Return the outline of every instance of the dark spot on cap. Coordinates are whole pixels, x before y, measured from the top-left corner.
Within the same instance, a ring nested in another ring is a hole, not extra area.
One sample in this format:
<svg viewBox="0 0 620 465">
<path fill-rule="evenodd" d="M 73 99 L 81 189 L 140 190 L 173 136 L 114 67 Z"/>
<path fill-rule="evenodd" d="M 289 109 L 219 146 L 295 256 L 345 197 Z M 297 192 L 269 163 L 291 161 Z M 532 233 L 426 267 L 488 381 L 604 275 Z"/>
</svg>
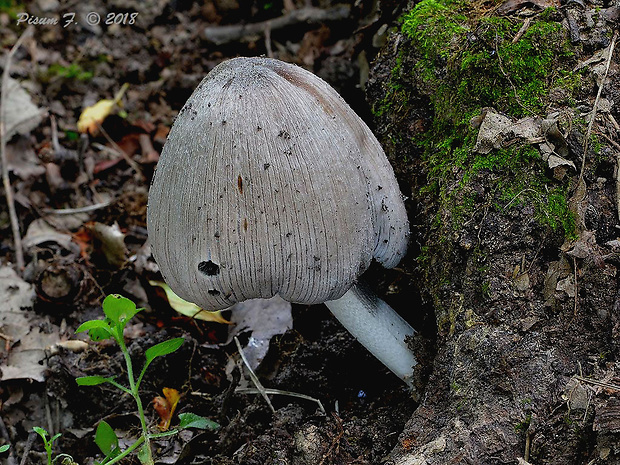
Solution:
<svg viewBox="0 0 620 465">
<path fill-rule="evenodd" d="M 270 163 L 264 163 L 263 168 L 265 170 L 266 170 L 270 167 Z"/>
<path fill-rule="evenodd" d="M 219 291 L 215 289 L 210 289 L 209 288 L 208 293 L 211 295 L 215 296 L 220 295 L 220 291 Z"/>
<path fill-rule="evenodd" d="M 247 218 L 244 218 L 244 222 L 243 225 L 244 231 L 247 231 L 248 227 L 248 222 Z"/>
<path fill-rule="evenodd" d="M 200 262 L 198 266 L 198 270 L 208 276 L 214 276 L 220 273 L 220 269 L 219 265 L 210 260 L 208 261 L 204 261 Z"/>
<path fill-rule="evenodd" d="M 243 194 L 243 180 L 241 175 L 238 175 L 238 184 L 237 184 L 239 192 L 242 194 Z"/>
</svg>

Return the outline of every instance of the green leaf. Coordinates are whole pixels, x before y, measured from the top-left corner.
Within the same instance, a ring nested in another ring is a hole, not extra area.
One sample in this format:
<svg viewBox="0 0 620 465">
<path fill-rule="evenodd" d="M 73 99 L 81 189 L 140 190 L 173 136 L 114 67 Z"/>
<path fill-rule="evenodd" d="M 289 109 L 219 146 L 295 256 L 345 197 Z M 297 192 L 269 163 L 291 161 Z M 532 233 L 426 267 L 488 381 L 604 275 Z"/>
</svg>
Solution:
<svg viewBox="0 0 620 465">
<path fill-rule="evenodd" d="M 0 453 L 6 452 L 10 447 L 10 444 L 7 444 L 0 446 Z"/>
<path fill-rule="evenodd" d="M 118 294 L 111 294 L 104 299 L 103 306 L 103 311 L 114 327 L 117 325 L 124 327 L 126 323 L 142 309 L 137 309 L 135 303 L 128 299 Z"/>
<path fill-rule="evenodd" d="M 110 458 L 120 453 L 118 437 L 110 425 L 106 422 L 102 420 L 97 427 L 95 437 L 95 442 L 104 455 Z"/>
<path fill-rule="evenodd" d="M 46 430 L 40 427 L 35 426 L 35 427 L 32 428 L 34 432 L 35 432 L 38 434 L 47 442 L 47 434 L 48 434 Z"/>
<path fill-rule="evenodd" d="M 163 342 L 155 345 L 146 350 L 145 354 L 146 360 L 146 365 L 150 364 L 153 359 L 160 356 L 164 356 L 176 351 L 184 343 L 184 338 L 180 337 L 169 340 Z"/>
<path fill-rule="evenodd" d="M 58 433 L 52 437 L 49 441 L 50 445 L 51 444 L 62 435 L 62 433 Z"/>
<path fill-rule="evenodd" d="M 113 335 L 110 329 L 109 319 L 105 320 L 91 320 L 86 322 L 82 324 L 76 329 L 76 333 L 79 332 L 88 331 L 91 340 L 96 341 L 112 338 Z"/>
<path fill-rule="evenodd" d="M 114 378 L 107 378 L 100 376 L 86 376 L 84 377 L 80 377 L 76 378 L 76 383 L 80 386 L 93 386 L 103 384 L 111 381 Z"/>
<path fill-rule="evenodd" d="M 152 465 L 152 460 L 150 451 L 149 446 L 145 443 L 140 449 L 138 453 L 138 458 L 142 464 L 147 464 L 150 462 Z"/>
<path fill-rule="evenodd" d="M 105 320 L 90 320 L 83 323 L 77 328 L 75 332 L 77 333 L 91 330 L 97 328 L 109 329 L 109 325 L 107 321 Z"/>
<path fill-rule="evenodd" d="M 200 416 L 193 413 L 182 413 L 178 415 L 180 420 L 179 429 L 191 428 L 195 428 L 209 430 L 216 430 L 220 428 L 219 424 L 209 419 Z"/>
</svg>

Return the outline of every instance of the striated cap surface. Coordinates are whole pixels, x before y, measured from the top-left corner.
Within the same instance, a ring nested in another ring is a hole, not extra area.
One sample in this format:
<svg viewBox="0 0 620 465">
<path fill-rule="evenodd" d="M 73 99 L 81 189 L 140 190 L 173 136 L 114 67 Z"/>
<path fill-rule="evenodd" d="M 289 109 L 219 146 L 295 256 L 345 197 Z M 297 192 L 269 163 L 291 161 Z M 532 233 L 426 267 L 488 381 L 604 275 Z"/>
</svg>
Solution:
<svg viewBox="0 0 620 465">
<path fill-rule="evenodd" d="M 182 109 L 169 134 L 150 190 L 147 220 L 152 252 L 166 281 L 179 296 L 208 310 L 220 309 L 251 298 L 269 298 L 277 294 L 291 302 L 313 304 L 340 298 L 367 268 L 373 258 L 387 267 L 395 267 L 406 251 L 409 228 L 403 201 L 391 167 L 379 143 L 366 125 L 327 83 L 302 68 L 269 58 L 237 58 L 219 64 L 206 76 Z"/>
</svg>

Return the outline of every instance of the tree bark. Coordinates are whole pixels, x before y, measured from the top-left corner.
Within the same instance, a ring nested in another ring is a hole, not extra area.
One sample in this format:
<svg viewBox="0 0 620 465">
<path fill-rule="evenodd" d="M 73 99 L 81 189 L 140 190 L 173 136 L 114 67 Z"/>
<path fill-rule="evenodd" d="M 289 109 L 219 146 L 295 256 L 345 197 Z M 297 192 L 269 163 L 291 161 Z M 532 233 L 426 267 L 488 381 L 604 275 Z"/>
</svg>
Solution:
<svg viewBox="0 0 620 465">
<path fill-rule="evenodd" d="M 572 60 L 581 64 L 598 53 L 603 57 L 584 66 L 578 91 L 580 102 L 555 98 L 564 90 L 557 79 L 549 79 L 544 109 L 528 115 L 546 117 L 556 111 L 571 114 L 559 126 L 568 147 L 567 159 L 577 167 L 559 172 L 541 158 L 530 158 L 518 165 L 492 165 L 474 170 L 473 160 L 489 160 L 474 155 L 470 146 L 464 160 L 442 170 L 434 155 L 440 152 L 437 93 L 446 82 L 455 88 L 464 81 L 462 62 L 454 63 L 484 40 L 485 21 L 495 13 L 480 14 L 481 2 L 474 2 L 466 12 L 468 32 L 452 35 L 453 44 L 437 41 L 436 48 L 455 52 L 438 58 L 431 78 L 420 71 L 427 51 L 413 34 L 396 33 L 386 44 L 372 68 L 367 94 L 375 112 L 378 136 L 384 145 L 407 196 L 411 223 L 416 226 L 412 247 L 420 250 L 419 257 L 404 264 L 419 282 L 420 292 L 433 307 L 437 329 L 436 351 L 421 400 L 387 463 L 397 465 L 430 464 L 587 464 L 620 463 L 620 381 L 618 377 L 620 315 L 618 213 L 614 179 L 618 155 L 618 103 L 598 112 L 589 135 L 583 113 L 591 114 L 600 85 L 605 106 L 620 96 L 617 49 L 604 81 L 605 50 L 609 50 L 614 38 L 613 6 L 600 9 L 596 26 L 587 23 L 595 10 L 566 8 L 550 13 L 559 27 L 559 39 L 571 46 Z M 504 54 L 498 65 L 498 75 L 507 77 L 503 85 L 526 105 L 518 80 Z M 567 209 L 563 216 L 574 219 L 573 229 L 548 222 L 560 200 L 552 196 L 553 189 L 564 189 Z M 514 121 L 525 115 L 512 114 L 501 100 L 491 105 Z M 527 181 L 519 189 L 509 190 L 521 173 Z M 491 43 L 482 49 L 491 56 L 502 46 Z M 453 101 L 451 105 L 463 105 L 463 114 L 472 109 L 471 102 Z M 477 137 L 479 120 L 464 130 Z M 507 20 L 524 24 L 516 9 Z M 566 18 L 576 21 L 578 41 Z M 583 176 L 579 171 L 587 138 Z M 480 74 L 480 86 L 492 77 Z M 543 17 L 538 9 L 533 22 Z"/>
</svg>

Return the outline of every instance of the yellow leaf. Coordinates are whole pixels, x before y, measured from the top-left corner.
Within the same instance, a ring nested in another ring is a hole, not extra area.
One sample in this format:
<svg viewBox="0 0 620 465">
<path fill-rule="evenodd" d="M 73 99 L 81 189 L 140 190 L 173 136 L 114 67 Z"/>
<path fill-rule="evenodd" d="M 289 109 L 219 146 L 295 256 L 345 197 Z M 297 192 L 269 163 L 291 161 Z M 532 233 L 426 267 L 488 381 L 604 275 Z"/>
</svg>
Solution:
<svg viewBox="0 0 620 465">
<path fill-rule="evenodd" d="M 95 104 L 84 109 L 78 121 L 77 125 L 79 133 L 88 133 L 92 135 L 97 132 L 98 128 L 112 111 L 115 105 L 119 103 L 125 91 L 128 87 L 128 84 L 124 84 L 116 95 L 113 100 L 107 99 L 100 100 Z"/>
<path fill-rule="evenodd" d="M 161 419 L 158 426 L 161 431 L 167 431 L 170 425 L 171 420 L 177 405 L 180 399 L 180 394 L 176 389 L 170 388 L 163 388 L 164 397 L 158 396 L 154 398 L 152 402 L 155 409 Z"/>
<path fill-rule="evenodd" d="M 150 285 L 161 287 L 165 292 L 171 307 L 179 313 L 185 316 L 205 321 L 210 321 L 225 324 L 233 324 L 221 316 L 221 311 L 207 311 L 202 309 L 194 303 L 188 302 L 182 299 L 174 293 L 166 283 L 155 281 L 149 281 Z"/>
<path fill-rule="evenodd" d="M 95 134 L 99 126 L 111 112 L 115 104 L 113 100 L 106 99 L 98 101 L 95 105 L 87 107 L 81 114 L 77 124 L 78 130 L 81 133 Z"/>
</svg>

